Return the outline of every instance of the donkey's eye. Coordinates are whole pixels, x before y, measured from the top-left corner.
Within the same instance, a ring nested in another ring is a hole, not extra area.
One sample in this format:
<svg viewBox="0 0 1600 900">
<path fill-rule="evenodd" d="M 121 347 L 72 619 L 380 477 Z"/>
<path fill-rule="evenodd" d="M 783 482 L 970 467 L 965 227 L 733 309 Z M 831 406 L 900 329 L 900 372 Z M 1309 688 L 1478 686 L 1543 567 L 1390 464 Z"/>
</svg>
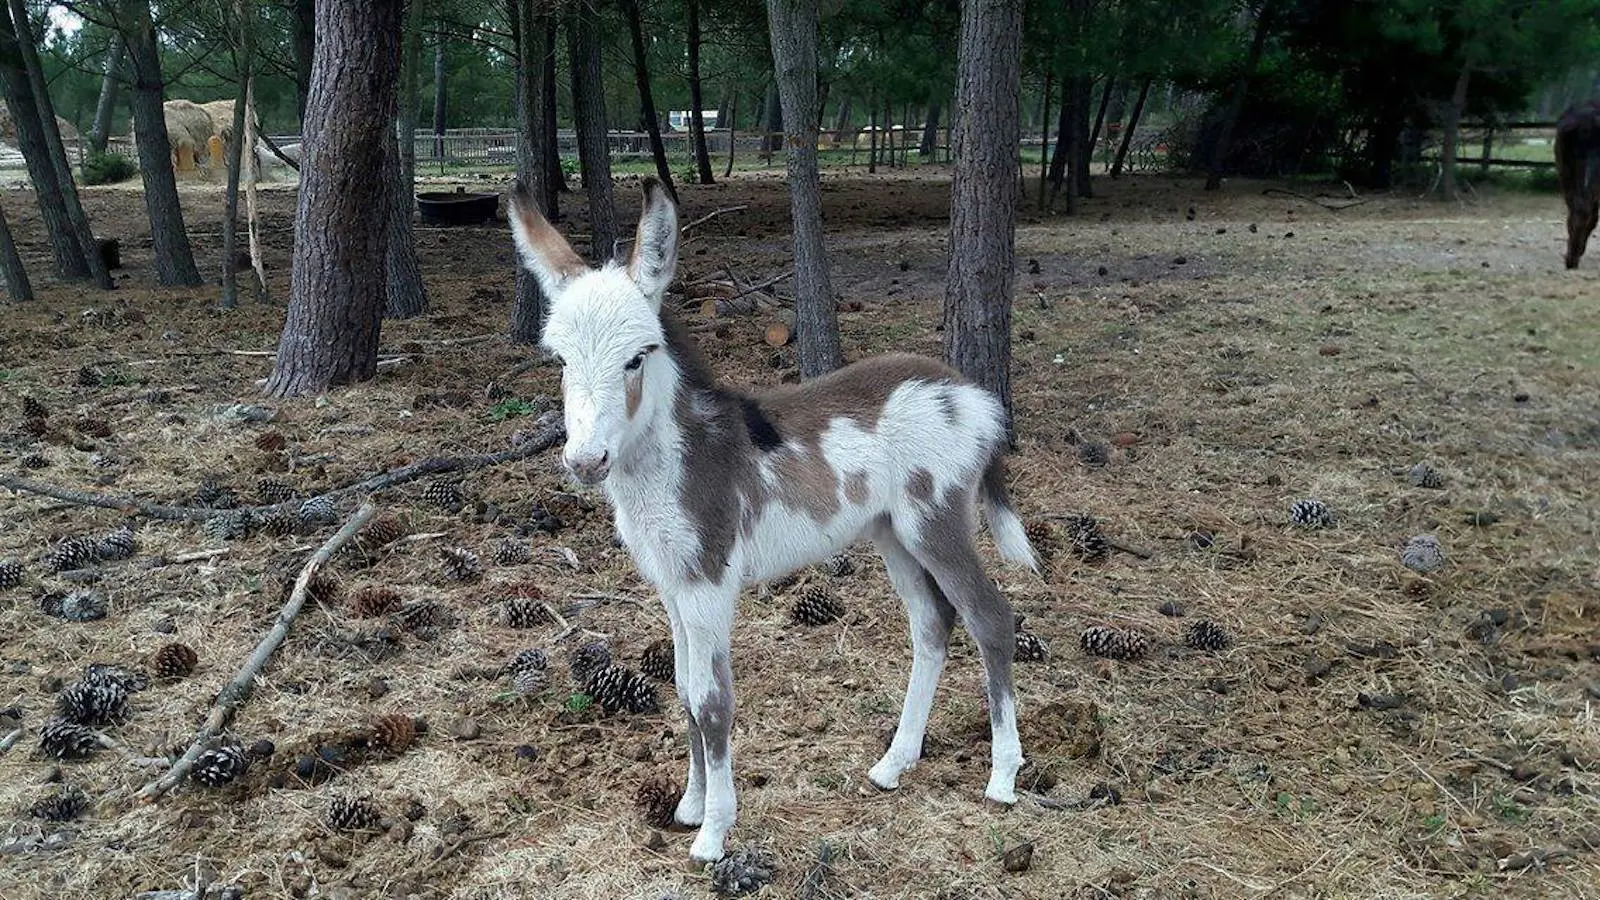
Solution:
<svg viewBox="0 0 1600 900">
<path fill-rule="evenodd" d="M 645 357 L 646 353 L 639 353 L 628 362 L 625 366 L 625 371 L 635 371 L 640 369 Z"/>
</svg>

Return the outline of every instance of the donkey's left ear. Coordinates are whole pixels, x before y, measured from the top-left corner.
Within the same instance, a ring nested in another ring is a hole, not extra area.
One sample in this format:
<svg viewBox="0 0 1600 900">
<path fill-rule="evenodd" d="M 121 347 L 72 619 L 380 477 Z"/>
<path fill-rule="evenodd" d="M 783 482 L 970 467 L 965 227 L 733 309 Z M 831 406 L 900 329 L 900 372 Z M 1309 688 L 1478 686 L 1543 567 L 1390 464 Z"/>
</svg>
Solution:
<svg viewBox="0 0 1600 900">
<path fill-rule="evenodd" d="M 519 257 L 526 269 L 535 275 L 546 297 L 553 297 L 563 289 L 567 282 L 588 270 L 588 266 L 544 216 L 532 192 L 525 183 L 518 181 L 511 191 L 508 215 Z"/>
<path fill-rule="evenodd" d="M 627 271 L 643 293 L 659 308 L 667 287 L 674 277 L 677 263 L 678 233 L 676 204 L 665 187 L 658 179 L 648 178 L 643 181 L 644 204 Z"/>
</svg>

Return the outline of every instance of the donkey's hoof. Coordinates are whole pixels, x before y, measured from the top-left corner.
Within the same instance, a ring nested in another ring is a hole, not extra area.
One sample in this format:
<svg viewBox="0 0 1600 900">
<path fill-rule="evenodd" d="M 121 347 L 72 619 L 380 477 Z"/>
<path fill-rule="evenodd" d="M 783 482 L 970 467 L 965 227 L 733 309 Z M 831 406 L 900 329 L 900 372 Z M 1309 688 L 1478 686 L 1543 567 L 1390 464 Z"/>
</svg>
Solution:
<svg viewBox="0 0 1600 900">
<path fill-rule="evenodd" d="M 690 855 L 692 860 L 698 863 L 713 863 L 724 858 L 724 838 L 720 835 L 713 835 L 702 829 L 691 846 Z"/>
<path fill-rule="evenodd" d="M 901 776 L 909 767 L 894 760 L 886 758 L 881 760 L 868 771 L 869 779 L 874 786 L 883 791 L 893 791 L 899 787 Z"/>
<path fill-rule="evenodd" d="M 985 798 L 987 802 L 1006 807 L 1014 806 L 1017 802 L 1017 797 L 1014 787 L 1008 788 L 1000 788 L 992 785 L 985 791 Z"/>
</svg>

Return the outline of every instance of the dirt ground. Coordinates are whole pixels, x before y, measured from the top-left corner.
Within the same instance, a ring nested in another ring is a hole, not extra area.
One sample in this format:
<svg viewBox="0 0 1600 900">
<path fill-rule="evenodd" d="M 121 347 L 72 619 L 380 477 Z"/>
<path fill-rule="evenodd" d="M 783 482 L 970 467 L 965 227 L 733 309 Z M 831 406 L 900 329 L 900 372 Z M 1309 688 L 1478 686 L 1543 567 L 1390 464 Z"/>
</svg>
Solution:
<svg viewBox="0 0 1600 900">
<path fill-rule="evenodd" d="M 873 792 L 865 776 L 897 714 L 910 659 L 902 613 L 870 548 L 856 548 L 854 576 L 806 575 L 837 590 L 848 611 L 831 626 L 792 625 L 794 589 L 747 592 L 736 633 L 738 822 L 729 846 L 757 845 L 777 860 L 770 897 L 1592 897 L 1600 872 L 1600 284 L 1600 257 L 1563 272 L 1559 200 L 1550 195 L 1485 194 L 1462 206 L 1385 196 L 1337 213 L 1249 182 L 1207 195 L 1193 182 L 1151 177 L 1101 183 L 1075 219 L 1027 212 L 1019 229 L 1014 380 L 1020 448 L 1011 465 L 1014 496 L 1028 517 L 1091 513 L 1127 551 L 1093 563 L 1057 551 L 1041 577 L 994 567 L 1008 596 L 1053 653 L 1016 670 L 1032 791 L 1010 811 L 983 805 L 989 749 L 973 645 L 957 635 L 921 764 L 893 795 Z M 533 579 L 576 628 L 605 634 L 624 663 L 667 632 L 664 617 L 587 496 L 572 495 L 550 454 L 469 475 L 467 510 L 454 516 L 423 498 L 423 481 L 378 496 L 414 532 L 371 568 L 335 565 L 341 595 L 382 584 L 451 613 L 433 628 L 358 618 L 339 596 L 307 608 L 234 724 L 238 741 L 273 740 L 277 754 L 228 788 L 182 787 L 153 805 L 132 797 L 192 731 L 278 613 L 282 579 L 333 531 L 219 542 L 190 526 L 135 519 L 139 554 L 86 575 L 111 599 L 107 618 L 77 624 L 45 616 L 38 598 L 69 586 L 36 562 L 54 537 L 109 531 L 121 515 L 5 493 L 0 556 L 24 562 L 28 579 L 0 595 L 0 706 L 17 706 L 28 733 L 0 759 L 0 896 L 109 898 L 180 888 L 197 867 L 249 897 L 706 897 L 711 878 L 688 863 L 689 832 L 652 830 L 633 805 L 638 786 L 656 775 L 682 779 L 687 748 L 670 687 L 661 687 L 664 714 L 602 717 L 574 700 L 558 625 L 512 630 L 500 616 L 508 583 Z M 110 295 L 54 282 L 29 194 L 4 198 L 42 296 L 0 318 L 0 462 L 49 483 L 183 504 L 213 474 L 253 503 L 261 477 L 316 493 L 422 457 L 504 450 L 559 391 L 553 368 L 504 379 L 528 354 L 504 340 L 513 261 L 505 226 L 418 231 L 433 312 L 384 327 L 385 364 L 375 382 L 313 398 L 267 402 L 259 394 L 284 313 L 277 304 L 217 310 L 215 289 L 157 288 L 139 193 L 112 187 L 85 192 L 98 232 L 122 238 L 124 270 Z M 824 193 L 845 346 L 854 359 L 891 348 L 936 353 L 947 231 L 947 172 L 828 174 Z M 787 191 L 776 176 L 745 175 L 725 185 L 680 187 L 685 221 L 727 210 L 693 229 L 681 278 L 695 298 L 715 279 L 760 283 L 786 269 Z M 93 661 L 138 666 L 173 639 L 198 650 L 198 670 L 133 695 L 131 719 L 104 731 L 118 746 L 60 765 L 40 754 L 36 732 L 61 688 Z M 769 385 L 792 373 L 793 358 L 762 345 L 760 315 L 701 336 L 715 364 L 737 385 Z M 428 731 L 402 753 L 346 755 L 302 779 L 301 762 L 394 711 L 425 719 Z M 277 299 L 287 297 L 294 194 L 265 192 L 266 263 Z M 1144 629 L 1156 640 L 1145 659 L 1120 663 L 1084 655 L 1077 637 L 1092 623 Z M 193 188 L 184 203 L 201 265 L 218 269 L 220 194 Z M 336 834 L 323 821 L 332 798 L 358 795 L 380 807 L 388 833 Z M 550 687 L 523 698 L 495 670 L 528 646 L 550 653 Z M 565 520 L 557 534 L 531 533 L 532 563 L 497 566 L 489 556 L 542 506 Z M 61 826 L 28 815 L 55 777 L 91 798 L 83 818 Z M 1439 536 L 1446 562 L 1427 577 L 1401 566 L 1401 547 L 1421 533 Z M 470 547 L 485 559 L 481 582 L 450 582 L 438 560 L 441 547 Z M 1235 639 L 1218 653 L 1184 647 L 1183 630 L 1198 618 L 1220 622 Z M 1291 527 L 1289 505 L 1314 496 L 1338 516 L 1327 531 Z M 51 410 L 44 439 L 24 430 L 23 396 Z M 235 402 L 266 406 L 271 422 L 241 422 L 218 411 Z M 1414 487 L 1407 475 L 1421 461 L 1442 474 L 1442 488 Z M 1007 872 L 1000 855 L 1030 843 L 1029 868 Z M 156 558 L 218 548 L 226 555 L 162 566 Z M 1111 448 L 1103 467 L 1082 461 L 1087 442 Z M 637 214 L 635 186 L 622 185 L 624 216 Z M 561 227 L 584 233 L 581 207 Z"/>
</svg>

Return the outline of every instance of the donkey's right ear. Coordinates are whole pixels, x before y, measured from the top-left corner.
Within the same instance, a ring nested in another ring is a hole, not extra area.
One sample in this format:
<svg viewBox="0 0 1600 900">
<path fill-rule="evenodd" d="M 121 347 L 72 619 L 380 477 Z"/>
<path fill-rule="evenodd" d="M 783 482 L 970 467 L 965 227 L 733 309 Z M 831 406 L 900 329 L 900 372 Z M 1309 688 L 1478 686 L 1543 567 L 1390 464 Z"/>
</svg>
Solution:
<svg viewBox="0 0 1600 900">
<path fill-rule="evenodd" d="M 525 183 L 518 181 L 511 191 L 508 212 L 518 254 L 524 267 L 536 277 L 546 297 L 553 297 L 560 292 L 568 281 L 588 270 L 588 266 L 548 221 L 542 213 L 531 191 Z"/>
</svg>

